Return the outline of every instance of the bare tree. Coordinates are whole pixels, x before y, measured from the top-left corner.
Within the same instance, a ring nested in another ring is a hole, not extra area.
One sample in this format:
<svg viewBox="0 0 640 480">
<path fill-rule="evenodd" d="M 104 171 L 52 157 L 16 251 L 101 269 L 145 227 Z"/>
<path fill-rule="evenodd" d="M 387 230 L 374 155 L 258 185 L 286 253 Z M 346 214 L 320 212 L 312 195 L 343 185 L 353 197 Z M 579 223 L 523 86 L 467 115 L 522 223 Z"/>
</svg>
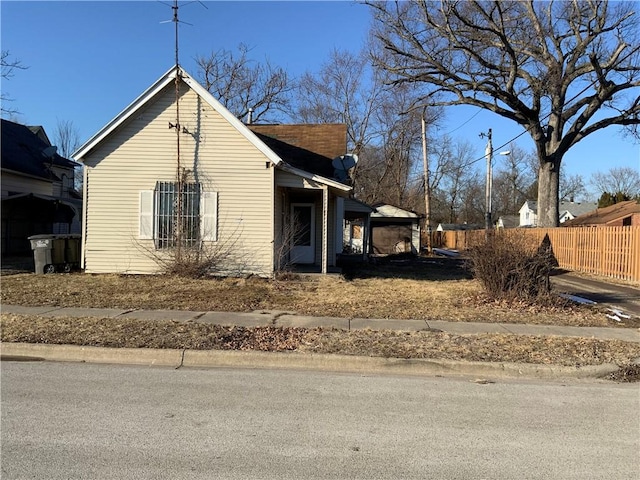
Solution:
<svg viewBox="0 0 640 480">
<path fill-rule="evenodd" d="M 199 69 L 199 79 L 208 91 L 238 118 L 244 119 L 252 111 L 252 121 L 272 121 L 280 115 L 286 115 L 290 107 L 290 94 L 294 86 L 287 74 L 282 68 L 273 66 L 267 61 L 263 64 L 252 61 L 249 57 L 250 50 L 245 44 L 240 44 L 237 53 L 226 50 L 213 51 L 209 56 L 197 56 L 195 60 Z"/>
<path fill-rule="evenodd" d="M 24 70 L 28 68 L 22 64 L 20 60 L 11 58 L 11 53 L 7 50 L 2 50 L 0 60 L 1 77 L 5 81 L 13 77 L 15 69 Z M 9 95 L 3 90 L 0 96 L 0 110 L 3 115 L 9 115 L 17 113 L 19 112 L 15 109 L 7 106 L 7 102 L 13 101 Z"/>
<path fill-rule="evenodd" d="M 384 202 L 414 211 L 419 205 L 419 195 L 416 195 L 415 186 L 423 181 L 421 165 L 421 121 L 422 109 L 410 109 L 416 100 L 409 88 L 402 87 L 379 93 L 379 102 L 371 113 L 373 120 L 368 128 L 377 130 L 374 144 L 364 146 L 361 150 L 361 159 L 355 171 L 355 183 L 359 199 L 369 203 Z M 429 117 L 436 112 L 425 112 Z"/>
<path fill-rule="evenodd" d="M 586 187 L 585 180 L 580 174 L 571 174 L 566 171 L 565 164 L 561 164 L 559 176 L 559 201 L 570 201 L 577 198 L 585 200 L 589 197 L 589 193 Z M 534 180 L 525 191 L 526 200 L 530 200 L 535 199 L 538 191 L 538 161 L 535 154 L 531 154 L 526 156 L 526 164 L 528 168 L 528 173 Z"/>
<path fill-rule="evenodd" d="M 539 164 L 538 200 L 539 222 L 541 226 L 557 226 L 561 160 L 570 148 L 591 134 L 614 124 L 635 129 L 640 122 L 640 52 L 638 15 L 636 2 L 578 1 L 470 1 L 442 0 L 438 2 L 414 0 L 410 2 L 368 2 L 375 14 L 373 34 L 380 48 L 376 56 L 377 63 L 392 75 L 395 84 L 417 83 L 428 89 L 424 102 L 436 105 L 474 105 L 493 112 L 523 126 L 534 141 Z"/>
<path fill-rule="evenodd" d="M 71 120 L 62 120 L 58 119 L 53 134 L 53 142 L 58 148 L 58 153 L 63 157 L 70 159 L 71 156 L 80 145 L 80 135 L 78 129 Z M 74 187 L 76 191 L 82 191 L 83 173 L 83 166 L 81 165 L 74 169 Z"/>
<path fill-rule="evenodd" d="M 508 147 L 509 155 L 498 157 L 505 162 L 505 166 L 496 166 L 493 182 L 493 208 L 496 218 L 502 215 L 515 215 L 527 199 L 533 185 L 536 181 L 535 169 L 532 173 L 530 166 L 531 160 L 529 154 L 513 143 Z"/>
<path fill-rule="evenodd" d="M 72 120 L 62 120 L 58 119 L 56 125 L 53 135 L 54 143 L 58 148 L 58 153 L 63 157 L 70 158 L 73 153 L 80 145 L 80 135 L 78 130 Z"/>
<path fill-rule="evenodd" d="M 565 172 L 564 166 L 561 166 L 559 194 L 559 201 L 570 201 L 572 202 L 587 196 L 587 192 L 584 179 L 581 175 L 577 174 L 570 175 Z"/>
<path fill-rule="evenodd" d="M 475 148 L 470 142 L 463 140 L 455 141 L 446 136 L 434 144 L 432 149 L 436 162 L 432 162 L 431 189 L 434 194 L 435 204 L 440 206 L 436 210 L 435 218 L 448 223 L 469 222 L 465 206 L 468 202 L 467 192 L 477 184 L 478 173 L 474 167 L 475 159 Z"/>
<path fill-rule="evenodd" d="M 343 123 L 347 125 L 348 146 L 353 152 L 359 155 L 364 147 L 370 144 L 380 131 L 373 126 L 374 112 L 380 102 L 384 87 L 380 72 L 371 68 L 370 59 L 364 52 L 357 54 L 345 51 L 333 50 L 328 61 L 322 64 L 318 73 L 306 72 L 299 82 L 297 93 L 297 107 L 294 114 L 295 118 L 306 123 Z"/>
<path fill-rule="evenodd" d="M 630 198 L 640 197 L 640 171 L 629 167 L 616 167 L 604 172 L 597 172 L 592 175 L 590 182 L 596 189 L 599 195 L 606 192 L 614 195 L 618 193 Z"/>
<path fill-rule="evenodd" d="M 475 171 L 474 175 L 466 180 L 463 194 L 461 198 L 457 221 L 460 223 L 483 225 L 485 221 L 485 209 L 486 209 L 484 193 L 485 193 L 485 179 L 483 174 Z"/>
</svg>

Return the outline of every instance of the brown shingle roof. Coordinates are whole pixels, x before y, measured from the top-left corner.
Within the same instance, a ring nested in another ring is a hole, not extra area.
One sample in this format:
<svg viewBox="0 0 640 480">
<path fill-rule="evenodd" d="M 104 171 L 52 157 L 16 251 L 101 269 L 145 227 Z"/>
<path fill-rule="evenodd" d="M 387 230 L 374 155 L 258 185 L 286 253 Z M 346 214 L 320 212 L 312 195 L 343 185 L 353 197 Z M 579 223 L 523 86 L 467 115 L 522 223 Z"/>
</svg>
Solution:
<svg viewBox="0 0 640 480">
<path fill-rule="evenodd" d="M 334 178 L 334 168 L 331 163 L 335 157 L 346 154 L 346 124 L 309 124 L 287 125 L 266 125 L 252 124 L 247 125 L 256 135 L 262 141 L 283 160 L 290 165 L 311 173 L 330 178 Z"/>
<path fill-rule="evenodd" d="M 252 124 L 247 126 L 255 133 L 259 133 L 293 146 L 301 148 L 332 159 L 336 157 L 347 153 L 347 131 L 346 124 L 299 124 L 289 125 L 285 124 L 267 125 Z"/>
<path fill-rule="evenodd" d="M 629 217 L 635 214 L 640 214 L 640 203 L 634 200 L 622 202 L 604 208 L 600 208 L 588 213 L 579 216 L 572 220 L 567 221 L 562 225 L 569 226 L 605 225 L 618 221 L 623 218 Z"/>
</svg>

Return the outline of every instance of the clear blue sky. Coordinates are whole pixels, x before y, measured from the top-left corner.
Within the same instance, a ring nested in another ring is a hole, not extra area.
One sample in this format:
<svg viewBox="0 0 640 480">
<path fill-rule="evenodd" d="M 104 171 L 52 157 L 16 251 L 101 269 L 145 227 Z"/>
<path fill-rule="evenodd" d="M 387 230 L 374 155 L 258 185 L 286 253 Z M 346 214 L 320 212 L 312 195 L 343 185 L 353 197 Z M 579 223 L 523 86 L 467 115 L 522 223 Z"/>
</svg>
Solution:
<svg viewBox="0 0 640 480">
<path fill-rule="evenodd" d="M 174 23 L 160 23 L 172 18 L 172 8 L 158 1 L 86 2 L 74 1 L 58 2 L 2 1 L 0 5 L 2 50 L 7 50 L 29 68 L 2 82 L 2 91 L 14 99 L 12 106 L 20 111 L 17 122 L 42 125 L 52 137 L 58 120 L 73 120 L 83 142 L 96 132 L 174 64 Z M 334 48 L 358 51 L 364 44 L 370 23 L 370 12 L 367 6 L 348 1 L 286 2 L 246 2 L 242 1 L 202 2 L 207 6 L 181 1 L 180 19 L 193 25 L 180 27 L 180 63 L 194 76 L 198 75 L 193 58 L 220 49 L 235 50 L 241 42 L 253 48 L 250 55 L 256 61 L 267 60 L 286 69 L 290 75 L 297 76 L 307 70 L 316 71 Z M 614 127 L 585 139 L 565 156 L 564 163 L 568 173 L 583 175 L 587 181 L 593 171 L 607 171 L 613 167 L 629 167 L 640 170 L 640 145 L 625 137 Z M 494 146 L 498 147 L 520 134 L 523 129 L 486 111 L 470 119 L 477 110 L 470 107 L 452 107 L 446 111 L 446 120 L 439 130 L 441 134 L 455 130 L 451 136 L 465 138 L 477 145 L 479 158 L 483 155 L 486 141 L 479 138 L 478 133 L 493 129 Z M 526 134 L 515 141 L 521 148 L 532 152 L 533 146 Z"/>
</svg>

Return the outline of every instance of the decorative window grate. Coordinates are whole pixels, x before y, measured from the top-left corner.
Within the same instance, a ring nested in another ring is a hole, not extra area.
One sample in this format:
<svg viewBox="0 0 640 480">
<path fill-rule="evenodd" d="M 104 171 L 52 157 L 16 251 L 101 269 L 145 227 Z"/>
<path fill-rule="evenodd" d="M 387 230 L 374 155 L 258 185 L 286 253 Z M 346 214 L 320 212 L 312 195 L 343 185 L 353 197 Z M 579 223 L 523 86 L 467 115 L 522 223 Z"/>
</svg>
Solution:
<svg viewBox="0 0 640 480">
<path fill-rule="evenodd" d="M 200 240 L 200 211 L 201 189 L 199 183 L 157 182 L 154 193 L 155 201 L 155 237 L 156 249 L 171 248 L 178 245 L 187 246 L 196 246 Z"/>
</svg>

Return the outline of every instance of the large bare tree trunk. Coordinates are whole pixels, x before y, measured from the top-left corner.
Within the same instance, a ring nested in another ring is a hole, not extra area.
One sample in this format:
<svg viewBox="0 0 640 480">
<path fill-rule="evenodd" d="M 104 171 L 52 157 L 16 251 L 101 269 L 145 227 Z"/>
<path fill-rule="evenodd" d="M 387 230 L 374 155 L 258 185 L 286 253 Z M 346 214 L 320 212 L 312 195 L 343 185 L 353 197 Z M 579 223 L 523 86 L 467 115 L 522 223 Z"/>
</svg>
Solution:
<svg viewBox="0 0 640 480">
<path fill-rule="evenodd" d="M 546 161 L 539 167 L 538 190 L 538 202 L 537 206 L 538 214 L 538 227 L 557 227 L 559 223 L 559 210 L 558 203 L 560 162 Z"/>
</svg>

